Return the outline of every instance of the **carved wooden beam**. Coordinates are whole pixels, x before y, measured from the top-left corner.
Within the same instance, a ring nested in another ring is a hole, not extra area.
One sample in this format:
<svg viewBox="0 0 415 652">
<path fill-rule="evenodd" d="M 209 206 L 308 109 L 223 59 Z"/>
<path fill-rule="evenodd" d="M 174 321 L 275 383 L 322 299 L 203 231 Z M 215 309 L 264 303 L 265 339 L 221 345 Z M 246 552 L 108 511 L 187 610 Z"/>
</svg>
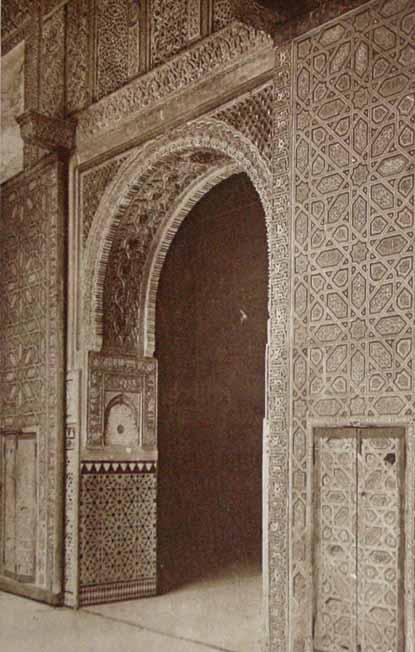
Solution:
<svg viewBox="0 0 415 652">
<path fill-rule="evenodd" d="M 60 119 L 50 117 L 33 110 L 30 110 L 17 117 L 17 121 L 20 127 L 21 136 L 25 144 L 33 145 L 51 151 L 57 151 L 61 153 L 68 153 L 75 147 L 76 121 L 72 119 Z"/>
</svg>

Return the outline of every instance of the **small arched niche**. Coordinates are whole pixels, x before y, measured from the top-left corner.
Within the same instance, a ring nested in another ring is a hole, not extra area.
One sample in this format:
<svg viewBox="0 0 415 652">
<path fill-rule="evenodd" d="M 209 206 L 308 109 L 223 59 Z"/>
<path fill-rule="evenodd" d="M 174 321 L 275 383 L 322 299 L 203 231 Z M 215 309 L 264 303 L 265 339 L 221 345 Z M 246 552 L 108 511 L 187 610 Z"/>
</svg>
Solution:
<svg viewBox="0 0 415 652">
<path fill-rule="evenodd" d="M 105 413 L 104 445 L 109 447 L 116 446 L 131 447 L 139 445 L 140 436 L 137 408 L 122 394 L 114 397 L 108 404 Z"/>
</svg>

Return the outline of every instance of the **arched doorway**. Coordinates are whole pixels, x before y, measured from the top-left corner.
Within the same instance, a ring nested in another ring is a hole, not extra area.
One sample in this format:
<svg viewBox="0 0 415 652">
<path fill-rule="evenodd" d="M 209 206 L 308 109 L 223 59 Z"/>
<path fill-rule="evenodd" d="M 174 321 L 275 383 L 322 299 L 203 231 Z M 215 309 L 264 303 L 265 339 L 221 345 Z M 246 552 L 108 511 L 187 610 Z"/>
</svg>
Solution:
<svg viewBox="0 0 415 652">
<path fill-rule="evenodd" d="M 258 587 L 258 601 L 263 603 L 263 622 L 259 619 L 256 631 L 264 634 L 265 645 L 278 638 L 288 603 L 287 599 L 288 455 L 284 409 L 287 386 L 284 382 L 286 365 L 286 319 L 285 304 L 287 296 L 286 271 L 287 233 L 280 223 L 282 205 L 277 207 L 277 219 L 273 214 L 272 177 L 268 166 L 254 145 L 236 130 L 212 118 L 184 126 L 137 149 L 121 166 L 115 178 L 103 195 L 89 233 L 83 267 L 83 318 L 84 342 L 88 355 L 88 376 L 91 381 L 96 378 L 101 389 L 107 373 L 111 373 L 111 381 L 121 388 L 130 382 L 130 375 L 146 374 L 143 417 L 139 424 L 138 440 L 144 445 L 128 449 L 128 468 L 137 469 L 137 483 L 141 482 L 140 471 L 158 466 L 157 409 L 157 362 L 155 354 L 156 303 L 160 276 L 168 251 L 178 229 L 198 200 L 224 179 L 243 172 L 256 189 L 262 210 L 260 219 L 266 223 L 269 271 L 268 288 L 268 308 L 269 312 L 265 398 L 263 469 L 263 562 L 263 585 Z M 155 551 L 159 524 L 149 505 L 143 506 L 138 520 L 131 520 L 129 503 L 120 502 L 120 516 L 135 524 L 132 533 L 134 550 L 120 571 L 114 591 L 133 598 L 154 595 L 158 581 Z M 142 265 L 122 267 L 129 273 L 119 281 L 131 294 L 119 304 L 125 308 L 116 320 L 113 311 L 105 309 L 105 294 L 114 295 L 114 277 L 109 270 L 115 263 L 113 253 L 119 252 L 129 256 L 130 248 L 118 248 L 119 241 L 128 241 L 131 226 L 131 238 L 135 241 L 142 226 L 152 237 L 145 247 Z M 140 614 L 146 611 L 153 627 L 159 627 L 159 619 L 155 607 L 160 599 L 164 612 L 170 610 L 171 622 L 168 629 L 177 632 L 177 622 L 188 621 L 187 614 L 177 619 L 170 601 L 171 593 L 140 603 Z M 87 442 L 95 446 L 100 434 L 95 432 L 102 403 L 92 404 L 95 395 L 88 390 Z M 105 599 L 108 592 L 107 568 L 99 558 L 98 569 L 93 571 L 95 602 L 97 593 Z M 143 557 L 143 552 L 150 560 L 144 574 L 132 585 L 128 574 Z M 120 549 L 124 544 L 117 521 L 108 524 L 108 536 Z M 89 595 L 88 576 L 80 573 L 81 598 L 83 603 Z M 115 343 L 104 327 L 109 320 L 119 330 Z M 147 500 L 155 507 L 157 496 L 157 480 Z M 89 532 L 80 531 L 81 542 L 87 541 Z M 181 636 L 193 640 L 191 631 L 187 629 Z M 136 605 L 132 602 L 132 617 L 136 618 Z M 121 362 L 120 353 L 127 358 Z M 85 460 L 86 473 L 90 467 Z"/>
<path fill-rule="evenodd" d="M 163 266 L 158 290 L 156 316 L 156 355 L 159 371 L 158 435 L 159 441 L 158 530 L 159 589 L 163 592 L 176 590 L 193 583 L 198 586 L 203 601 L 203 587 L 213 581 L 237 610 L 243 594 L 251 597 L 253 610 L 259 612 L 262 592 L 261 581 L 262 524 L 262 432 L 265 403 L 265 355 L 267 336 L 267 253 L 264 211 L 258 196 L 246 174 L 237 174 L 218 184 L 194 206 L 176 234 Z M 251 614 L 253 627 L 260 625 L 260 619 Z M 261 631 L 255 631 L 250 642 L 261 637 Z"/>
</svg>

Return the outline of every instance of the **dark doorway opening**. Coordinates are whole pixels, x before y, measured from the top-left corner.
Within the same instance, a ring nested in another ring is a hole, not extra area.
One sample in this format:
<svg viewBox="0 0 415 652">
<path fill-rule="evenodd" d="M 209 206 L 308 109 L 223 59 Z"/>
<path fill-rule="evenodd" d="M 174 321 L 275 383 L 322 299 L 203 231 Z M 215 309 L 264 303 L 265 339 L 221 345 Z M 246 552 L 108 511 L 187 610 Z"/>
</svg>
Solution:
<svg viewBox="0 0 415 652">
<path fill-rule="evenodd" d="M 238 564 L 254 565 L 260 570 L 262 547 L 262 433 L 265 399 L 265 356 L 267 333 L 267 255 L 265 217 L 259 197 L 246 175 L 238 174 L 217 185 L 198 202 L 181 226 L 170 248 L 162 271 L 158 293 L 156 321 L 156 355 L 159 366 L 158 436 L 159 440 L 158 521 L 159 591 L 164 592 Z"/>
</svg>

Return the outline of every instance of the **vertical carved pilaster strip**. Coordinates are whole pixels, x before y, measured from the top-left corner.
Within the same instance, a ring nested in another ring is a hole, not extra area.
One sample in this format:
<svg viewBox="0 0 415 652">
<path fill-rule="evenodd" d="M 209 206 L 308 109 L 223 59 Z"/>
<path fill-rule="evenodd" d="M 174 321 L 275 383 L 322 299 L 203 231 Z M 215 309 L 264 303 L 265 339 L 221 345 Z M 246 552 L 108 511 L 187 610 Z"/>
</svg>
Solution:
<svg viewBox="0 0 415 652">
<path fill-rule="evenodd" d="M 79 507 L 78 503 L 79 491 L 79 451 L 81 420 L 81 398 L 80 394 L 81 382 L 81 372 L 77 370 L 67 371 L 66 384 L 66 424 L 65 447 L 65 509 L 64 554 L 65 558 L 64 569 L 64 602 L 66 606 L 77 607 L 79 602 L 78 561 L 78 547 Z"/>
<path fill-rule="evenodd" d="M 135 76 L 140 72 L 141 66 L 141 36 L 140 32 L 141 28 L 141 15 L 139 4 L 135 2 L 131 2 L 129 6 L 128 27 L 128 77 L 130 78 Z"/>
<path fill-rule="evenodd" d="M 201 0 L 187 0 L 187 16 L 188 38 L 189 41 L 198 40 L 201 36 L 201 24 L 202 20 L 201 11 Z"/>
<path fill-rule="evenodd" d="M 67 196 L 66 175 L 66 162 L 57 158 L 54 166 L 50 171 L 47 182 L 50 188 L 49 199 L 49 212 L 54 213 L 50 223 L 51 235 L 55 244 L 54 251 L 50 251 L 48 276 L 50 292 L 50 300 L 48 322 L 49 358 L 56 363 L 50 366 L 50 384 L 48 404 L 48 433 L 55 433 L 48 445 L 49 506 L 48 548 L 49 546 L 48 571 L 51 578 L 51 590 L 55 593 L 62 593 L 63 587 L 64 553 L 64 532 L 63 528 L 64 508 L 64 471 L 65 433 L 64 429 L 65 407 L 65 343 L 66 322 L 64 290 L 65 286 L 65 257 Z"/>
<path fill-rule="evenodd" d="M 166 3 L 165 0 L 152 0 L 151 5 L 151 55 L 152 65 L 157 65 L 165 61 L 183 48 L 187 42 L 188 36 L 187 24 L 188 12 L 187 0 L 178 0 Z"/>
<path fill-rule="evenodd" d="M 129 18 L 130 0 L 101 0 L 96 5 L 96 69 L 97 73 L 96 82 L 96 94 L 98 99 L 116 90 L 126 83 L 128 79 L 129 57 L 128 53 L 129 43 Z"/>
<path fill-rule="evenodd" d="M 213 0 L 201 0 L 201 36 L 203 37 L 208 36 L 212 32 L 213 26 Z"/>
<path fill-rule="evenodd" d="M 290 172 L 290 138 L 291 64 L 292 52 L 290 46 L 276 50 L 274 111 L 273 194 L 273 219 L 269 233 L 270 261 L 270 358 L 268 362 L 269 386 L 269 397 L 268 468 L 267 504 L 268 509 L 267 556 L 269 565 L 267 578 L 269 595 L 266 618 L 269 629 L 270 651 L 288 652 L 289 567 L 289 470 L 289 439 L 290 423 L 289 400 L 289 346 L 288 331 L 290 320 L 289 291 L 289 265 L 290 255 L 289 220 L 290 200 L 289 194 Z"/>
<path fill-rule="evenodd" d="M 90 43 L 93 39 L 93 18 L 90 0 L 72 0 L 67 7 L 66 67 L 67 84 L 66 89 L 67 109 L 68 113 L 80 110 L 92 102 L 92 69 L 90 65 Z"/>
<path fill-rule="evenodd" d="M 146 359 L 144 367 L 145 371 L 144 380 L 144 403 L 143 426 L 142 439 L 141 444 L 144 449 L 153 450 L 157 449 L 157 426 L 158 386 L 158 368 L 156 359 Z"/>
<path fill-rule="evenodd" d="M 39 89 L 40 67 L 40 54 L 42 25 L 39 2 L 35 2 L 31 22 L 27 29 L 25 44 L 24 83 L 24 104 L 25 110 L 32 109 L 38 109 L 39 105 Z"/>
<path fill-rule="evenodd" d="M 128 52 L 128 78 L 130 79 L 148 70 L 149 64 L 149 32 L 148 9 L 148 1 L 144 0 L 140 1 L 134 0 L 129 5 Z"/>
<path fill-rule="evenodd" d="M 142 0 L 140 3 L 139 28 L 139 33 L 140 49 L 139 53 L 140 57 L 140 72 L 144 73 L 148 71 L 150 67 L 150 60 L 151 56 L 150 51 L 150 43 L 151 39 L 150 34 L 150 0 Z"/>
<path fill-rule="evenodd" d="M 42 113 L 55 117 L 64 117 L 65 107 L 65 7 L 61 7 L 50 15 L 43 23 L 41 43 L 41 72 L 39 94 L 40 92 L 39 108 Z"/>
<path fill-rule="evenodd" d="M 25 44 L 24 77 L 24 110 L 38 110 L 39 106 L 40 88 L 40 74 L 42 27 L 41 7 L 39 0 L 35 0 L 31 21 L 27 28 Z M 39 148 L 33 145 L 24 143 L 24 168 L 30 167 L 37 162 L 43 153 Z"/>
</svg>

